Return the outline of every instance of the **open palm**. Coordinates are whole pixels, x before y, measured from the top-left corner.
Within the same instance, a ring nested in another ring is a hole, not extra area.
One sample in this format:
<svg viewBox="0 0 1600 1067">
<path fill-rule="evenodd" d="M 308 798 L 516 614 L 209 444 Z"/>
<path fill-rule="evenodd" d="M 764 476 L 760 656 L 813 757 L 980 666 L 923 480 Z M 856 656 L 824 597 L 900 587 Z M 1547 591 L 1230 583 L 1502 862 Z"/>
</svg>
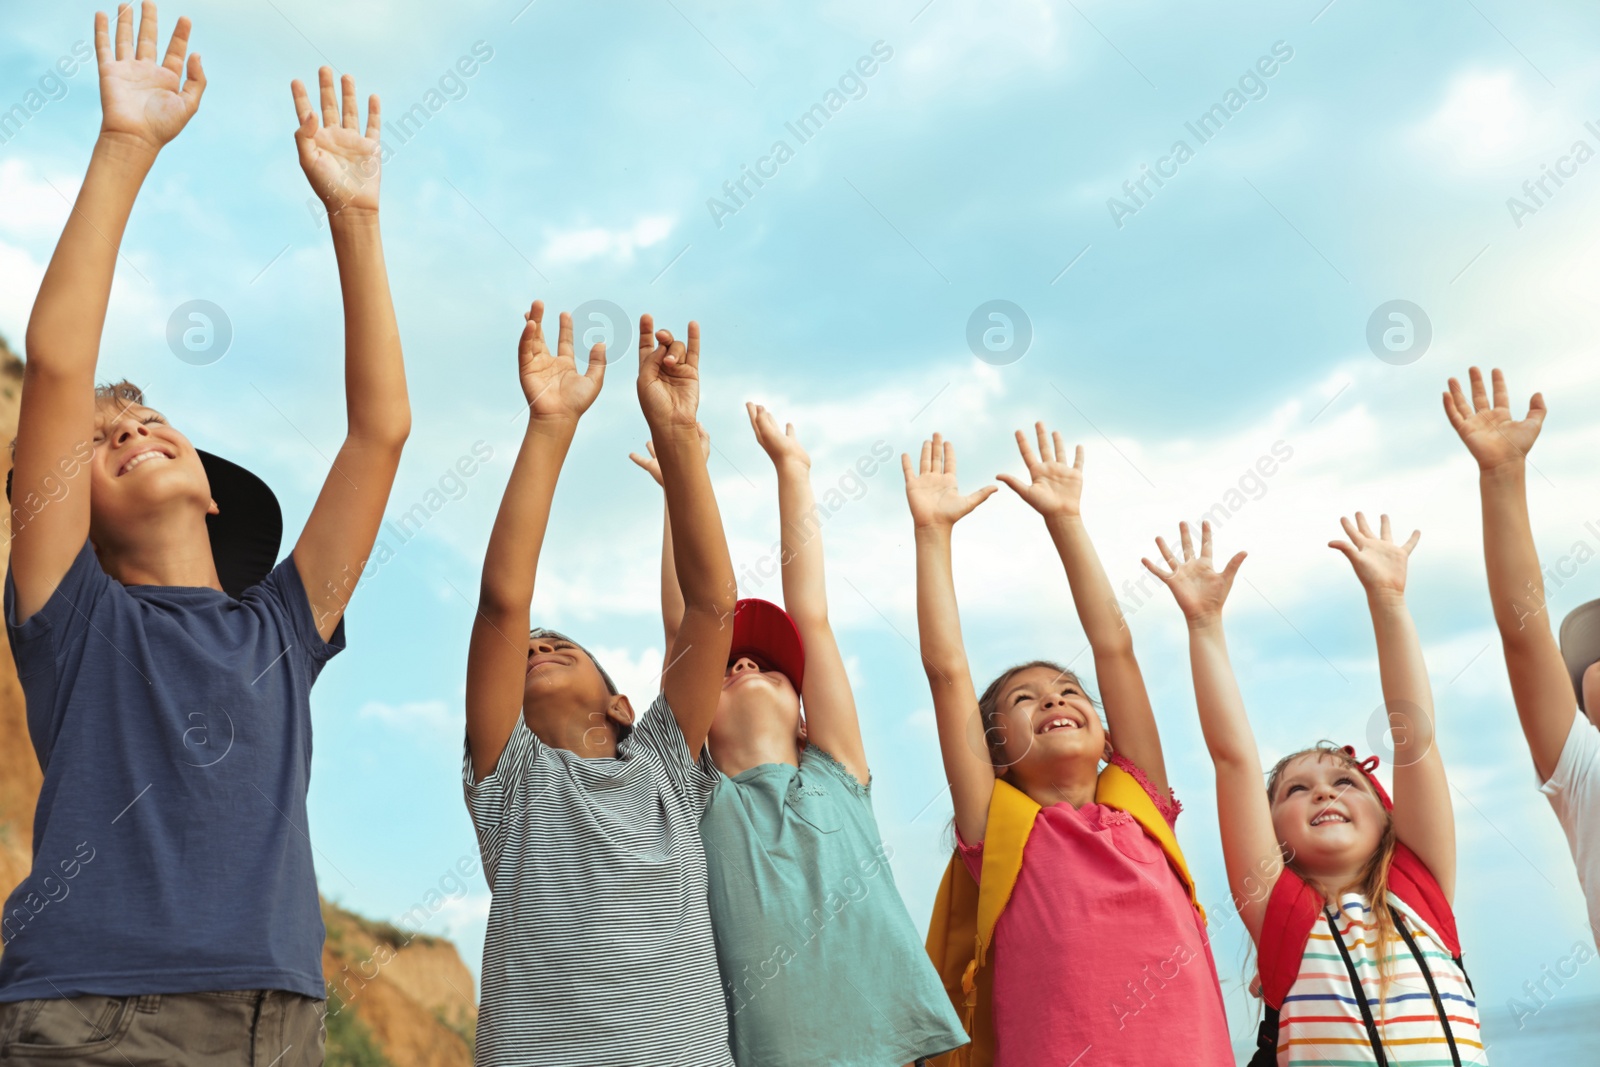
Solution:
<svg viewBox="0 0 1600 1067">
<path fill-rule="evenodd" d="M 576 420 L 593 404 L 603 384 L 605 363 L 603 343 L 595 345 L 589 355 L 587 371 L 581 373 L 576 369 L 572 322 L 569 313 L 560 314 L 557 351 L 552 356 L 542 330 L 543 301 L 535 301 L 528 313 L 518 352 L 521 383 L 532 417 Z"/>
<path fill-rule="evenodd" d="M 913 472 L 910 457 L 902 453 L 902 467 L 905 478 L 907 498 L 915 526 L 920 527 L 940 525 L 949 526 L 968 514 L 998 489 L 990 484 L 970 494 L 962 494 L 958 488 L 954 446 L 936 433 L 930 441 L 923 441 L 917 469 Z"/>
<path fill-rule="evenodd" d="M 1449 379 L 1449 390 L 1443 397 L 1447 417 L 1483 471 L 1488 471 L 1508 463 L 1520 463 L 1531 449 L 1539 434 L 1547 411 L 1541 394 L 1534 393 L 1525 419 L 1516 420 L 1511 413 L 1507 390 L 1502 372 L 1498 369 L 1492 370 L 1493 404 L 1489 399 L 1480 369 L 1473 367 L 1470 371 L 1471 403 L 1455 378 Z"/>
<path fill-rule="evenodd" d="M 178 21 L 163 61 L 157 63 L 157 8 L 153 2 L 143 3 L 138 34 L 135 42 L 132 4 L 124 5 L 118 13 L 114 49 L 107 15 L 96 14 L 95 35 L 102 109 L 102 134 L 133 140 L 156 151 L 178 135 L 197 111 L 206 83 L 198 54 L 186 57 L 191 23 L 186 17 Z"/>
<path fill-rule="evenodd" d="M 1203 522 L 1200 555 L 1195 553 L 1188 523 L 1180 523 L 1180 537 L 1183 556 L 1181 561 L 1163 539 L 1158 536 L 1156 544 L 1170 571 L 1160 567 L 1147 558 L 1141 560 L 1142 564 L 1169 587 L 1187 620 L 1194 620 L 1219 617 L 1236 575 L 1246 556 L 1244 552 L 1237 553 L 1221 572 L 1214 570 L 1212 536 L 1209 522 Z"/>
<path fill-rule="evenodd" d="M 1029 484 L 1009 474 L 997 474 L 997 479 L 1011 488 L 1028 504 L 1043 515 L 1060 514 L 1079 515 L 1083 480 L 1083 448 L 1077 445 L 1072 462 L 1068 462 L 1064 442 L 1059 432 L 1048 434 L 1042 422 L 1035 423 L 1038 446 L 1037 454 L 1021 429 L 1014 434 L 1029 477 Z"/>
<path fill-rule="evenodd" d="M 359 126 L 359 104 L 353 76 L 345 74 L 341 81 L 342 108 L 334 91 L 332 69 L 325 66 L 319 70 L 321 122 L 312 106 L 305 87 L 298 79 L 290 85 L 300 123 L 295 135 L 301 166 L 316 195 L 324 202 L 331 216 L 347 210 L 357 213 L 374 213 L 378 211 L 381 174 L 381 124 L 379 96 L 369 97 L 367 126 L 364 135 Z"/>
<path fill-rule="evenodd" d="M 1348 517 L 1340 520 L 1349 540 L 1329 542 L 1329 546 L 1342 552 L 1349 560 L 1369 596 L 1381 594 L 1400 595 L 1404 593 L 1409 556 L 1420 539 L 1420 531 L 1414 531 L 1406 543 L 1396 544 L 1392 538 L 1390 521 L 1387 515 L 1380 515 L 1380 532 L 1375 535 L 1361 512 L 1356 512 L 1354 524 Z"/>
</svg>

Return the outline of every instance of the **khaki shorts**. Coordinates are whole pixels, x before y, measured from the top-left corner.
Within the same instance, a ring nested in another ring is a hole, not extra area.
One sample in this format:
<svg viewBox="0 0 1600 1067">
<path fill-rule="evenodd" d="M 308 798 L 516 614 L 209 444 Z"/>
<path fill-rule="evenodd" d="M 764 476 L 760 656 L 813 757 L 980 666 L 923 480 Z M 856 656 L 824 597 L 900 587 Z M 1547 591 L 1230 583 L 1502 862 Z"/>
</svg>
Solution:
<svg viewBox="0 0 1600 1067">
<path fill-rule="evenodd" d="M 321 1067 L 324 1059 L 326 1001 L 283 991 L 271 990 L 125 996 L 88 995 L 62 999 L 38 999 L 0 1004 L 0 1063 L 7 1067 L 158 1067 Z"/>
</svg>

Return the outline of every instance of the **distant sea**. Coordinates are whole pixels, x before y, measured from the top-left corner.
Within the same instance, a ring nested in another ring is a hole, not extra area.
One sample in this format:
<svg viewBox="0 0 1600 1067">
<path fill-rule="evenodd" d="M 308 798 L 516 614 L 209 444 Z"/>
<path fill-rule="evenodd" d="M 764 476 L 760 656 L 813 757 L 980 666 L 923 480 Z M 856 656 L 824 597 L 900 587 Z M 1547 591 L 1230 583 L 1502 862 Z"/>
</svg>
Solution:
<svg viewBox="0 0 1600 1067">
<path fill-rule="evenodd" d="M 1584 1000 L 1566 1004 L 1551 1002 L 1535 1015 L 1524 1017 L 1521 1029 L 1511 1011 L 1486 1006 L 1481 1010 L 1487 1062 L 1495 1067 L 1600 1067 L 1600 1001 Z M 1239 1065 L 1247 1064 L 1253 1045 L 1234 1043 Z"/>
</svg>

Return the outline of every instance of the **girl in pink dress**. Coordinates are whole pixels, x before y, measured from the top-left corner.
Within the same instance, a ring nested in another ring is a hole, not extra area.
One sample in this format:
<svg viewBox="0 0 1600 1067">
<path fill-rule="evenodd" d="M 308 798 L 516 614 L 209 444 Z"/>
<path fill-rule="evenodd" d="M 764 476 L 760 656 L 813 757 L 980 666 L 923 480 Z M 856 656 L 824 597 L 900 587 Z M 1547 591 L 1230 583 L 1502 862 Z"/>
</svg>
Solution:
<svg viewBox="0 0 1600 1067">
<path fill-rule="evenodd" d="M 1038 453 L 1020 430 L 1016 436 L 1029 479 L 998 476 L 1042 517 L 1064 564 L 1072 598 L 1092 650 L 1109 730 L 1078 676 L 1052 662 L 1037 659 L 1005 670 L 978 698 L 963 649 L 952 571 L 952 526 L 997 489 L 988 485 L 967 496 L 958 491 L 954 448 L 938 435 L 923 444 L 918 465 L 902 455 L 908 500 L 915 527 L 919 632 L 955 813 L 959 859 L 979 887 L 1006 866 L 1000 853 L 985 864 L 986 835 L 1003 818 L 1023 818 L 1021 861 L 985 959 L 966 973 L 966 988 L 991 991 L 995 1067 L 1167 1067 L 1178 1062 L 1204 1067 L 1233 1064 L 1223 1003 L 1204 923 L 1171 829 L 1180 809 L 1168 786 L 1158 731 L 1127 627 L 1080 516 L 1083 449 L 1069 462 L 1060 433 L 1051 434 L 1037 423 Z M 949 1063 L 987 1063 L 986 1022 L 975 1031 L 976 1047 L 950 1054 Z M 936 913 L 930 951 L 944 925 Z M 952 997 L 971 996 L 957 978 Z M 1003 836 L 1011 842 L 1020 836 L 1013 825 Z"/>
</svg>

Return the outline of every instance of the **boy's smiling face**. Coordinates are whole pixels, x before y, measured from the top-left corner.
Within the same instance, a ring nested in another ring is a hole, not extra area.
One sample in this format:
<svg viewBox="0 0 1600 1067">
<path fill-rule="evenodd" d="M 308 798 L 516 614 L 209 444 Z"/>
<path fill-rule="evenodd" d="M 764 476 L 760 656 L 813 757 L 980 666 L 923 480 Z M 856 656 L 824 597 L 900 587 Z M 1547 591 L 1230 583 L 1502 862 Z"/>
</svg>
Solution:
<svg viewBox="0 0 1600 1067">
<path fill-rule="evenodd" d="M 125 546 L 135 539 L 153 514 L 168 507 L 195 507 L 202 513 L 217 513 L 199 451 L 154 409 L 121 399 L 104 399 L 96 404 L 90 486 L 91 516 L 91 538 L 100 548 Z"/>
</svg>

